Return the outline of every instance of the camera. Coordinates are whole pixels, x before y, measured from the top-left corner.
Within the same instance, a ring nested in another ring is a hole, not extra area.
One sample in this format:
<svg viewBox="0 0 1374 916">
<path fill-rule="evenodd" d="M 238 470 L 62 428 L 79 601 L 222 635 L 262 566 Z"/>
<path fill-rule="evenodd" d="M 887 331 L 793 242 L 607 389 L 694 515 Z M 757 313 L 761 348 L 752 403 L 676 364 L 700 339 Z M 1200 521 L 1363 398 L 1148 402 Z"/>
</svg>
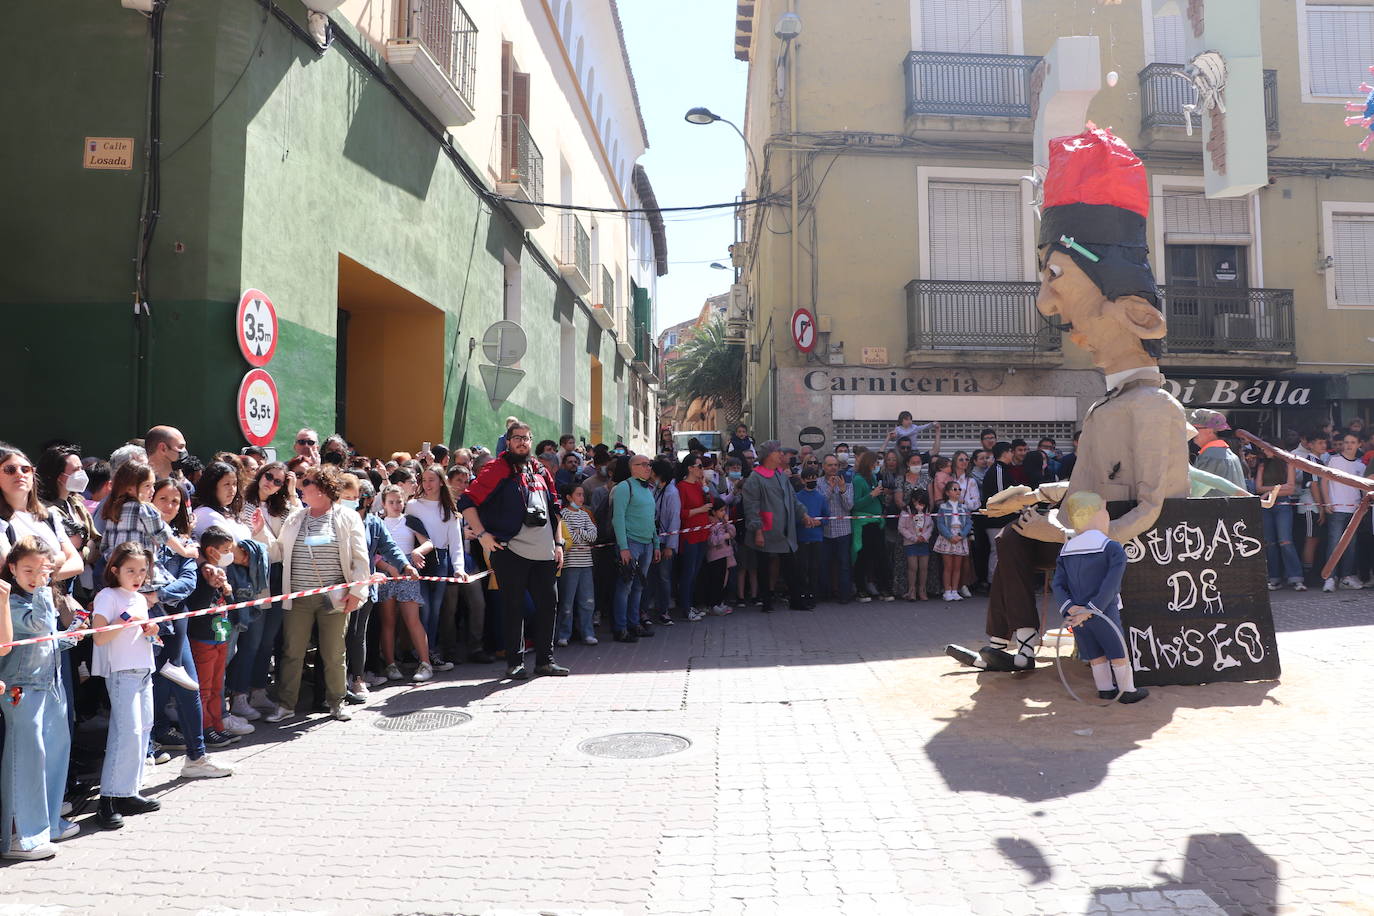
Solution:
<svg viewBox="0 0 1374 916">
<path fill-rule="evenodd" d="M 540 506 L 527 506 L 523 521 L 524 526 L 529 527 L 544 527 L 548 522 L 548 515 L 546 510 Z"/>
</svg>

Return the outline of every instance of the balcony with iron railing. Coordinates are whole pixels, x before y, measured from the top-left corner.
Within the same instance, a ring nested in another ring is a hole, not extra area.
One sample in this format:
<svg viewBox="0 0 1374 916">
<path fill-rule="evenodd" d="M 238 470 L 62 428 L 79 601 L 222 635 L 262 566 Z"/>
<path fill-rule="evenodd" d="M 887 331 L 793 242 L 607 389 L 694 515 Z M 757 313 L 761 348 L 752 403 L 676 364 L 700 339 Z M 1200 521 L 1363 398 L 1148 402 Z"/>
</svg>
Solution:
<svg viewBox="0 0 1374 916">
<path fill-rule="evenodd" d="M 1188 80 L 1178 75 L 1185 65 L 1170 63 L 1152 63 L 1139 72 L 1141 91 L 1142 131 L 1150 131 L 1156 128 L 1172 128 L 1185 129 L 1185 105 L 1197 104 L 1197 90 Z M 1266 128 L 1273 135 L 1279 131 L 1277 70 L 1267 69 L 1263 71 L 1263 97 Z M 1201 130 L 1200 112 L 1195 112 L 1193 136 L 1200 142 Z"/>
<path fill-rule="evenodd" d="M 599 264 L 593 266 L 592 271 L 594 284 L 599 280 L 593 299 L 593 317 L 604 331 L 614 328 L 615 283 L 611 271 L 607 265 Z"/>
<path fill-rule="evenodd" d="M 565 212 L 560 215 L 560 226 L 558 252 L 557 257 L 560 273 L 577 296 L 584 296 L 592 291 L 592 275 L 590 255 L 590 238 L 577 215 L 571 212 Z"/>
<path fill-rule="evenodd" d="M 504 196 L 514 198 L 521 202 L 512 205 L 512 209 L 526 229 L 534 229 L 544 225 L 543 207 L 535 205 L 543 200 L 543 157 L 531 134 L 529 126 L 520 114 L 502 114 L 500 118 L 500 165 L 497 183 L 497 191 Z"/>
<path fill-rule="evenodd" d="M 907 283 L 908 359 L 928 360 L 942 352 L 968 362 L 1023 365 L 1057 360 L 1062 354 L 1062 335 L 1034 307 L 1040 284 L 1034 282 L 917 280 Z M 1223 357 L 1236 354 L 1238 359 L 1292 360 L 1295 350 L 1293 290 L 1159 287 L 1160 297 L 1167 321 L 1166 357 Z"/>
<path fill-rule="evenodd" d="M 1030 119 L 1032 112 L 1032 75 L 1041 57 L 995 54 L 912 51 L 904 59 L 907 116 L 958 116 L 1015 119 Z"/>
<path fill-rule="evenodd" d="M 659 377 L 659 358 L 658 349 L 652 338 L 652 334 L 648 328 L 636 323 L 633 336 L 634 346 L 634 356 L 632 367 L 647 381 L 657 381 Z"/>
<path fill-rule="evenodd" d="M 459 0 L 408 0 L 403 21 L 396 37 L 387 41 L 386 52 L 388 62 L 404 83 L 446 127 L 468 124 L 475 117 L 475 93 L 478 44 L 476 27 Z"/>
</svg>

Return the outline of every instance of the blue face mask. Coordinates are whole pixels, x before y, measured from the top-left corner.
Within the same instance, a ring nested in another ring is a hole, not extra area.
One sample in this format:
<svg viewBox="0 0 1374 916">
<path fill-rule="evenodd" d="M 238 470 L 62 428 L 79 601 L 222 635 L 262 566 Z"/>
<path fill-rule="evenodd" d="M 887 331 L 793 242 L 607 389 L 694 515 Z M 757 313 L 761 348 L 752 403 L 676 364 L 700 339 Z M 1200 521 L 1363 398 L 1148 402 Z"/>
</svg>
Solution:
<svg viewBox="0 0 1374 916">
<path fill-rule="evenodd" d="M 734 470 L 728 472 L 728 475 L 731 480 L 737 480 L 742 478 L 742 471 Z"/>
<path fill-rule="evenodd" d="M 349 509 L 355 510 L 359 507 L 360 501 L 357 499 L 340 499 L 338 502 L 340 506 Z"/>
</svg>

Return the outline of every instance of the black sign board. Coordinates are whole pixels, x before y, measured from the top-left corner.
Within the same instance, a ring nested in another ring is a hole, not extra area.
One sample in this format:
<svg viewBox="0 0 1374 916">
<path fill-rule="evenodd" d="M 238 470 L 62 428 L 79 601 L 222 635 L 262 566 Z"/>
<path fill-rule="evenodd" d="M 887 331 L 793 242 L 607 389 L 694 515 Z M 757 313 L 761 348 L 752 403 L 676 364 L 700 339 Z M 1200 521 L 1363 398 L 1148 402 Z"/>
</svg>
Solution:
<svg viewBox="0 0 1374 916">
<path fill-rule="evenodd" d="M 810 446 L 814 448 L 819 448 L 825 445 L 826 439 L 824 432 L 819 427 L 809 426 L 800 431 L 798 439 L 800 445 Z"/>
<path fill-rule="evenodd" d="M 1121 591 L 1123 628 L 1138 685 L 1147 686 L 1276 679 L 1281 672 L 1269 599 L 1261 510 L 1257 498 L 1167 499 L 1154 527 L 1124 545 L 1129 560 Z M 1130 503 L 1111 503 L 1110 514 L 1117 518 L 1130 508 Z"/>
</svg>

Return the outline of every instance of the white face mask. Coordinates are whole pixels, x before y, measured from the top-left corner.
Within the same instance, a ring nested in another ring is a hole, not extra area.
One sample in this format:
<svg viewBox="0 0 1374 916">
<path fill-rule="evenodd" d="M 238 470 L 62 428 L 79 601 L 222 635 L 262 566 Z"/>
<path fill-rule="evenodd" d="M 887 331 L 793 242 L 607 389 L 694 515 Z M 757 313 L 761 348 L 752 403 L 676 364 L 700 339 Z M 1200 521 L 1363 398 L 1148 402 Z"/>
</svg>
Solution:
<svg viewBox="0 0 1374 916">
<path fill-rule="evenodd" d="M 84 493 L 88 487 L 89 481 L 87 473 L 83 468 L 68 475 L 65 485 L 70 493 Z"/>
<path fill-rule="evenodd" d="M 221 552 L 215 565 L 223 569 L 226 569 L 233 565 L 234 557 L 232 550 L 227 550 Z"/>
<path fill-rule="evenodd" d="M 356 510 L 361 502 L 357 499 L 339 499 L 339 505 L 345 508 L 355 510 Z"/>
</svg>

